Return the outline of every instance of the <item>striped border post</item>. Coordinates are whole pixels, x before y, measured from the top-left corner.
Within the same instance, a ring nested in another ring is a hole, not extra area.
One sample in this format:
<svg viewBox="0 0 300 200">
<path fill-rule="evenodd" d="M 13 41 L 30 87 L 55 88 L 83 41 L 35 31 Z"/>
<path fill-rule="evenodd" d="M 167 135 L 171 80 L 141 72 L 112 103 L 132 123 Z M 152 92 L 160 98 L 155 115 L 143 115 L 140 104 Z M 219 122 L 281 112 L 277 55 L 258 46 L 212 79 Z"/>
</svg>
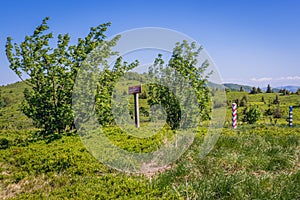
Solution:
<svg viewBox="0 0 300 200">
<path fill-rule="evenodd" d="M 235 129 L 237 128 L 237 105 L 238 104 L 234 103 L 232 105 L 232 128 Z"/>
<path fill-rule="evenodd" d="M 292 127 L 293 122 L 292 124 L 293 118 L 293 114 L 292 116 L 293 111 L 293 107 L 291 106 L 289 106 L 289 126 Z"/>
</svg>

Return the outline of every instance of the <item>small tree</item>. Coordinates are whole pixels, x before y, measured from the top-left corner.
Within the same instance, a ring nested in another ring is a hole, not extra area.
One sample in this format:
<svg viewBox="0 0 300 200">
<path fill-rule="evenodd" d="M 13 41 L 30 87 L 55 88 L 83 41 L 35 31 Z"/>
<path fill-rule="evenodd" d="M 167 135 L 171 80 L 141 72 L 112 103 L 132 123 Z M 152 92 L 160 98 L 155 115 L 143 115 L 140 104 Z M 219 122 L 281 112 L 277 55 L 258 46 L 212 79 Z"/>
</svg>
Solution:
<svg viewBox="0 0 300 200">
<path fill-rule="evenodd" d="M 233 101 L 237 104 L 238 107 L 240 104 L 240 100 L 238 98 Z"/>
<path fill-rule="evenodd" d="M 74 127 L 74 119 L 72 109 L 72 95 L 75 78 L 83 60 L 96 48 L 102 49 L 102 62 L 107 58 L 114 54 L 110 49 L 118 41 L 118 36 L 110 41 L 104 41 L 105 36 L 104 34 L 110 24 L 109 22 L 90 29 L 90 33 L 83 39 L 79 38 L 77 44 L 73 45 L 69 45 L 70 37 L 68 34 L 58 34 L 57 47 L 50 47 L 50 40 L 54 38 L 52 33 L 44 33 L 50 28 L 47 24 L 49 18 L 45 18 L 40 26 L 35 29 L 33 35 L 24 37 L 26 38 L 20 45 L 12 43 L 12 39 L 8 36 L 6 46 L 6 54 L 10 64 L 10 68 L 26 83 L 31 87 L 24 91 L 25 100 L 22 105 L 22 110 L 29 118 L 33 119 L 35 125 L 43 130 L 45 136 L 54 132 L 60 133 L 70 127 Z M 29 79 L 23 80 L 23 74 L 29 76 Z"/>
<path fill-rule="evenodd" d="M 273 102 L 275 104 L 280 104 L 279 96 L 277 94 Z"/>
<path fill-rule="evenodd" d="M 267 87 L 266 93 L 273 93 L 273 92 L 269 83 Z"/>
<path fill-rule="evenodd" d="M 242 106 L 243 107 L 247 105 L 248 100 L 246 95 L 244 95 L 241 100 L 239 106 Z"/>
<path fill-rule="evenodd" d="M 289 90 L 284 89 L 280 89 L 279 92 L 280 93 L 283 95 L 290 95 L 291 94 Z"/>
<path fill-rule="evenodd" d="M 226 104 L 227 106 L 231 106 L 231 101 L 230 100 L 226 100 Z"/>
<path fill-rule="evenodd" d="M 282 112 L 281 114 L 280 108 L 278 105 L 273 114 L 274 119 L 275 118 L 281 118 L 282 116 Z"/>
<path fill-rule="evenodd" d="M 241 86 L 239 91 L 242 92 L 244 92 L 244 90 L 242 86 Z"/>
<path fill-rule="evenodd" d="M 260 111 L 255 107 L 254 106 L 250 106 L 250 108 L 245 108 L 244 113 L 243 123 L 244 122 L 248 122 L 246 123 L 252 124 L 256 123 L 259 119 L 261 115 Z"/>
<path fill-rule="evenodd" d="M 257 93 L 262 93 L 262 91 L 260 87 L 257 88 Z"/>
<path fill-rule="evenodd" d="M 97 114 L 99 124 L 107 126 L 115 123 L 114 119 L 115 119 L 113 114 L 112 111 L 112 99 L 111 99 L 115 85 L 125 73 L 134 68 L 138 65 L 138 61 L 134 61 L 136 62 L 130 64 L 124 63 L 122 63 L 122 59 L 123 58 L 119 57 L 114 65 L 112 69 L 111 69 L 107 66 L 104 70 L 98 73 L 98 80 L 96 80 L 100 83 L 97 85 L 97 91 L 95 97 L 95 102 L 96 106 L 95 110 Z M 119 107 L 114 110 L 118 111 L 120 115 L 123 115 L 119 112 L 123 112 L 122 106 L 123 107 L 124 105 L 117 103 L 116 102 L 115 107 Z"/>
<path fill-rule="evenodd" d="M 181 43 L 177 43 L 173 51 L 172 56 L 167 65 L 164 67 L 164 61 L 161 54 L 156 59 L 153 66 L 150 67 L 148 76 L 155 80 L 159 77 L 161 84 L 149 84 L 148 91 L 148 104 L 151 106 L 157 104 L 162 105 L 166 111 L 167 117 L 166 121 L 172 129 L 177 129 L 181 125 L 186 123 L 184 122 L 190 123 L 185 119 L 191 119 L 188 117 L 192 115 L 192 111 L 198 114 L 201 119 L 207 119 L 209 116 L 209 112 L 208 108 L 210 99 L 207 84 L 208 75 L 203 75 L 209 65 L 208 61 L 204 61 L 198 69 L 197 64 L 197 57 L 203 48 L 196 48 L 196 43 L 192 42 L 190 45 L 186 40 Z M 184 84 L 180 84 L 185 81 L 188 81 L 194 93 L 196 98 L 195 102 L 188 96 L 183 93 L 190 92 L 186 89 L 183 90 Z M 189 116 L 182 116 L 183 110 L 178 99 L 182 100 L 184 104 L 189 104 L 193 101 L 193 109 L 184 113 Z M 177 84 L 178 86 L 172 87 Z"/>
<path fill-rule="evenodd" d="M 251 91 L 250 90 L 250 94 L 257 94 L 257 90 L 256 87 L 253 87 Z"/>
</svg>

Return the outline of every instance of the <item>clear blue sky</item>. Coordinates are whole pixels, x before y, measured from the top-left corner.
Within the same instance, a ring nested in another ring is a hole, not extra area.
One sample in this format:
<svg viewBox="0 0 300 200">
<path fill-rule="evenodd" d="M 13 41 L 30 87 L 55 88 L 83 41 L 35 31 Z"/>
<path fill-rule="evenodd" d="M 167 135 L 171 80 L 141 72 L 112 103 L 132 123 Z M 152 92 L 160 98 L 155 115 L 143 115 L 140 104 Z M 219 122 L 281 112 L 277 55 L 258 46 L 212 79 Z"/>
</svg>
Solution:
<svg viewBox="0 0 300 200">
<path fill-rule="evenodd" d="M 110 36 L 129 29 L 143 27 L 162 27 L 176 30 L 190 36 L 203 45 L 217 65 L 224 82 L 243 83 L 258 86 L 264 86 L 270 82 L 272 86 L 285 85 L 300 85 L 300 1 L 296 0 L 242 0 L 232 1 L 228 0 L 168 1 L 135 1 L 131 0 L 123 1 L 62 1 L 37 1 L 32 0 L 22 1 L 7 0 L 0 3 L 0 85 L 16 82 L 19 78 L 8 68 L 9 64 L 5 55 L 5 44 L 7 36 L 11 36 L 15 42 L 21 42 L 25 35 L 30 35 L 36 26 L 40 24 L 42 19 L 47 16 L 51 18 L 49 25 L 54 34 L 69 33 L 74 40 L 79 37 L 84 37 L 88 32 L 90 27 L 109 21 L 113 23 L 107 34 Z"/>
</svg>

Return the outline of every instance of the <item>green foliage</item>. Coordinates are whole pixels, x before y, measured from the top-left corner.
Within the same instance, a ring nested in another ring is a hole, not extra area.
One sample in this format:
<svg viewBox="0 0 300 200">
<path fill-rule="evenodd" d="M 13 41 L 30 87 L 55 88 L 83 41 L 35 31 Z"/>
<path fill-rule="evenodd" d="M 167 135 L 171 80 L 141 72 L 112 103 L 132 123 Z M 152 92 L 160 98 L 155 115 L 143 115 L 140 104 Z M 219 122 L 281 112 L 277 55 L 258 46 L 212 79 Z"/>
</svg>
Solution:
<svg viewBox="0 0 300 200">
<path fill-rule="evenodd" d="M 275 93 L 249 95 L 248 92 L 227 92 L 228 110 L 227 120 L 231 118 L 231 110 L 230 103 L 237 99 L 247 99 L 247 104 L 265 111 L 270 110 L 269 115 L 273 115 L 276 108 L 280 109 L 282 116 L 288 116 L 288 105 L 295 105 L 293 111 L 295 127 L 288 127 L 284 117 L 279 118 L 276 125 L 268 123 L 269 116 L 259 119 L 255 125 L 242 124 L 235 130 L 224 128 L 218 141 L 210 153 L 205 158 L 199 158 L 199 151 L 208 126 L 204 123 L 190 148 L 180 159 L 159 173 L 142 175 L 118 172 L 105 166 L 92 157 L 77 135 L 70 133 L 61 133 L 57 139 L 52 141 L 40 139 L 38 130 L 32 130 L 31 121 L 18 109 L 23 97 L 22 91 L 26 88 L 31 89 L 22 82 L 0 87 L 2 100 L 7 97 L 11 100 L 5 107 L 0 107 L 0 133 L 0 196 L 4 199 L 299 199 L 300 193 L 299 182 L 300 178 L 299 159 L 299 146 L 300 136 L 299 121 L 300 117 L 299 96 L 293 94 L 280 97 L 280 104 L 276 105 L 272 104 L 276 97 Z M 163 128 L 157 135 L 141 139 L 127 134 L 119 128 L 115 127 L 105 128 L 105 133 L 114 144 L 125 150 L 137 153 L 155 151 L 164 140 L 173 136 L 173 131 Z M 148 111 L 147 99 L 140 99 L 141 110 Z M 127 86 L 136 83 L 124 79 L 122 83 L 126 95 Z M 107 78 L 102 80 L 109 80 L 113 75 L 116 81 L 120 75 L 107 71 Z M 138 81 L 140 76 L 132 74 Z M 127 70 L 119 69 L 120 74 Z M 264 104 L 261 98 L 268 103 Z"/>
<path fill-rule="evenodd" d="M 296 199 L 299 195 L 299 170 L 298 153 L 300 132 L 297 128 L 286 128 L 282 127 L 245 125 L 237 130 L 225 129 L 210 154 L 203 158 L 199 158 L 199 148 L 203 141 L 203 133 L 207 132 L 203 128 L 196 137 L 193 144 L 185 154 L 165 171 L 157 174 L 149 174 L 148 176 L 118 172 L 105 166 L 97 161 L 82 144 L 80 138 L 75 135 L 66 136 L 47 144 L 42 140 L 28 142 L 32 136 L 32 132 L 19 131 L 15 132 L 0 132 L 1 136 L 8 135 L 10 141 L 14 141 L 21 135 L 24 139 L 17 142 L 12 142 L 9 148 L 1 150 L 0 163 L 0 193 L 2 198 L 27 199 L 110 199 L 140 199 L 144 198 L 151 199 L 244 199 Z M 145 152 L 154 150 L 147 147 L 153 147 L 153 138 L 149 139 L 137 140 L 132 137 L 127 141 L 126 134 L 121 133 L 119 138 L 120 131 L 115 128 L 106 129 L 108 135 L 118 146 L 129 151 L 140 152 L 143 148 Z"/>
<path fill-rule="evenodd" d="M 289 95 L 292 93 L 288 90 L 284 89 L 280 89 L 279 92 L 280 93 L 282 94 L 280 95 Z"/>
<path fill-rule="evenodd" d="M 183 99 L 183 101 L 193 101 L 192 99 L 188 99 L 184 93 L 189 91 L 185 87 L 183 81 L 189 82 L 193 89 L 196 98 L 195 107 L 193 111 L 198 113 L 202 119 L 207 119 L 209 116 L 208 106 L 209 100 L 209 92 L 206 86 L 208 76 L 203 75 L 209 64 L 208 61 L 204 61 L 198 69 L 197 66 L 197 57 L 203 48 L 197 48 L 195 43 L 189 44 L 186 40 L 181 43 L 177 43 L 175 47 L 171 58 L 166 66 L 164 66 L 164 61 L 161 54 L 156 58 L 154 65 L 149 68 L 149 75 L 155 84 L 149 84 L 148 104 L 150 105 L 160 104 L 165 108 L 167 115 L 167 119 L 166 121 L 172 129 L 177 129 L 185 118 L 182 114 L 183 105 L 189 104 L 187 102 L 180 105 L 179 99 Z"/>
<path fill-rule="evenodd" d="M 0 101 L 0 108 L 2 108 L 6 106 L 6 104 L 4 100 L 4 99 L 1 98 Z"/>
<path fill-rule="evenodd" d="M 140 96 L 139 94 L 139 98 L 142 99 L 147 99 L 147 94 L 148 93 L 144 92 L 143 93 L 142 92 Z"/>
<path fill-rule="evenodd" d="M 149 117 L 149 112 L 144 108 L 146 107 L 141 107 L 139 108 L 141 115 L 142 113 L 145 117 Z"/>
<path fill-rule="evenodd" d="M 278 105 L 280 103 L 279 96 L 277 94 L 273 102 L 273 103 Z"/>
<path fill-rule="evenodd" d="M 269 83 L 267 87 L 266 93 L 273 93 L 273 92 Z"/>
<path fill-rule="evenodd" d="M 2 98 L 4 107 L 0 107 L 0 130 L 3 129 L 25 129 L 32 128 L 33 126 L 32 121 L 23 114 L 20 110 L 20 105 L 24 98 L 23 92 L 25 88 L 29 88 L 28 87 L 24 82 L 18 82 L 16 83 L 4 86 L 0 86 L 1 93 L 0 102 Z M 4 99 L 8 99 L 8 101 L 6 100 Z"/>
<path fill-rule="evenodd" d="M 234 91 L 246 92 L 250 92 L 252 88 L 251 86 L 243 85 L 236 84 L 230 83 L 224 83 L 226 84 L 222 84 L 227 88 L 228 88 L 233 91 L 236 92 Z M 239 91 L 241 90 L 241 87 L 243 91 Z"/>
<path fill-rule="evenodd" d="M 239 104 L 239 106 L 243 106 L 241 107 L 247 106 L 247 104 L 248 100 L 246 95 L 244 95 L 241 100 Z"/>
<path fill-rule="evenodd" d="M 251 91 L 250 90 L 250 94 L 257 94 L 258 92 L 256 87 L 253 87 Z"/>
<path fill-rule="evenodd" d="M 267 116 L 273 115 L 274 113 L 275 112 L 271 109 L 271 105 L 269 103 L 268 109 L 266 109 L 264 114 Z"/>
<path fill-rule="evenodd" d="M 300 117 L 299 107 L 294 107 L 294 123 L 296 127 L 287 127 L 284 118 L 278 119 L 277 125 L 271 125 L 259 120 L 260 124 L 250 125 L 242 124 L 236 131 L 225 127 L 217 143 L 208 156 L 199 159 L 199 147 L 202 143 L 207 129 L 202 127 L 188 151 L 175 163 L 169 166 L 166 171 L 152 175 L 135 175 L 118 172 L 103 165 L 91 156 L 77 135 L 62 135 L 62 137 L 49 143 L 37 137 L 37 130 L 13 130 L 19 125 L 25 127 L 28 121 L 17 108 L 22 99 L 22 92 L 25 86 L 23 82 L 1 87 L 2 97 L 10 95 L 9 90 L 13 91 L 10 104 L 6 107 L 0 109 L 4 114 L 0 119 L 2 125 L 8 123 L 12 124 L 11 130 L 0 129 L 0 137 L 9 140 L 9 147 L 5 149 L 0 149 L 0 197 L 19 199 L 92 199 L 140 199 L 144 198 L 153 199 L 208 199 L 297 199 L 299 195 L 299 166 L 298 153 L 300 137 L 299 121 Z M 150 152 L 155 151 L 165 137 L 171 137 L 172 133 L 164 129 L 153 137 L 141 139 L 129 135 L 120 129 L 115 127 L 105 128 L 105 133 L 114 144 L 125 150 L 135 152 Z M 261 102 L 262 95 L 270 103 L 272 114 L 276 107 L 272 103 L 277 94 L 262 94 L 250 95 L 246 92 L 230 92 L 227 97 L 229 101 L 246 96 L 249 105 L 258 105 L 260 109 L 265 110 L 268 106 Z M 299 101 L 298 95 L 281 96 L 280 108 L 283 114 L 287 116 L 288 110 L 284 113 L 288 106 Z M 147 101 L 140 100 L 140 106 L 147 108 Z M 229 119 L 231 119 L 231 108 L 229 108 Z M 127 87 L 127 81 L 121 83 Z M 10 117 L 12 113 L 16 117 Z"/>
<path fill-rule="evenodd" d="M 227 93 L 231 92 L 231 89 L 229 88 L 225 88 L 225 92 Z"/>
<path fill-rule="evenodd" d="M 5 149 L 9 147 L 9 140 L 5 138 L 0 138 L 0 149 Z"/>
<path fill-rule="evenodd" d="M 32 36 L 26 36 L 24 41 L 19 44 L 12 44 L 12 39 L 8 36 L 6 46 L 6 54 L 10 64 L 10 68 L 23 80 L 24 73 L 31 78 L 24 81 L 31 87 L 24 91 L 25 100 L 22 106 L 22 110 L 29 118 L 33 119 L 35 125 L 44 130 L 46 135 L 56 132 L 60 133 L 68 128 L 74 128 L 74 124 L 73 113 L 71 108 L 72 98 L 72 91 L 77 73 L 80 67 L 82 61 L 86 58 L 89 53 L 100 46 L 106 46 L 104 55 L 107 59 L 111 54 L 110 47 L 114 45 L 115 38 L 109 42 L 104 42 L 105 32 L 110 23 L 103 24 L 91 29 L 89 34 L 83 39 L 78 39 L 78 43 L 74 45 L 69 45 L 70 37 L 68 34 L 58 34 L 57 47 L 52 49 L 49 44 L 53 37 L 53 33 L 45 33 L 49 28 L 46 21 L 50 18 L 45 18 L 40 26 L 37 27 Z"/>
<path fill-rule="evenodd" d="M 281 114 L 280 108 L 278 105 L 277 107 L 274 111 L 273 116 L 275 118 L 281 118 L 282 116 L 282 112 Z"/>
<path fill-rule="evenodd" d="M 116 84 L 125 73 L 139 65 L 138 64 L 138 61 L 133 62 L 135 63 L 127 64 L 126 62 L 122 63 L 122 58 L 119 57 L 116 62 L 112 69 L 108 69 L 108 65 L 103 71 L 99 72 L 98 80 L 99 84 L 97 85 L 96 100 L 96 111 L 100 125 L 113 125 L 114 123 L 114 117 L 111 111 L 112 109 L 112 104 L 111 100 L 113 93 L 114 88 Z M 123 105 L 117 105 L 115 106 L 123 107 Z"/>
<path fill-rule="evenodd" d="M 8 96 L 2 96 L 1 92 L 2 92 L 0 89 L 0 108 L 6 107 L 10 105 L 12 102 L 10 97 Z"/>
<path fill-rule="evenodd" d="M 258 121 L 261 115 L 260 111 L 255 107 L 254 106 L 250 106 L 250 108 L 245 108 L 244 112 L 244 116 L 243 121 L 249 123 L 249 124 L 253 124 Z"/>
<path fill-rule="evenodd" d="M 260 87 L 257 88 L 257 93 L 262 93 L 262 91 Z"/>
</svg>

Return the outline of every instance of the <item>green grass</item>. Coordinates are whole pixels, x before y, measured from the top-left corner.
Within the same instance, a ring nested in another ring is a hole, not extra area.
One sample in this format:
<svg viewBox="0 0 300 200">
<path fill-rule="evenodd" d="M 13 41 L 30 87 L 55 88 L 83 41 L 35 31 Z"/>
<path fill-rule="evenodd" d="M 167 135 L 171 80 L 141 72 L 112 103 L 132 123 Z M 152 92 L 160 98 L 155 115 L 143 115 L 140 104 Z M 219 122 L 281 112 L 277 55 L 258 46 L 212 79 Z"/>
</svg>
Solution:
<svg viewBox="0 0 300 200">
<path fill-rule="evenodd" d="M 240 131 L 226 130 L 221 136 L 213 150 L 204 158 L 199 158 L 199 147 L 203 140 L 203 136 L 198 135 L 193 144 L 186 153 L 165 172 L 159 173 L 151 178 L 144 175 L 131 175 L 118 172 L 99 163 L 86 149 L 77 135 L 66 135 L 59 139 L 49 143 L 43 140 L 33 141 L 30 137 L 18 142 L 13 142 L 8 149 L 1 150 L 0 164 L 0 178 L 1 190 L 0 195 L 6 197 L 11 195 L 19 199 L 31 199 L 42 198 L 46 199 L 65 198 L 85 199 L 102 198 L 108 199 L 123 198 L 160 198 L 167 199 L 178 198 L 186 199 L 190 198 L 205 199 L 295 199 L 299 198 L 299 183 L 300 179 L 299 166 L 299 146 L 300 130 L 285 132 L 285 128 L 279 128 L 271 134 L 267 131 L 269 127 L 259 127 L 253 130 L 252 127 L 247 127 Z M 11 142 L 15 141 L 21 134 L 30 136 L 29 132 L 25 134 L 21 131 L 9 132 Z M 138 143 L 131 141 L 128 145 L 133 147 Z"/>
<path fill-rule="evenodd" d="M 155 174 L 130 174 L 117 171 L 106 166 L 94 158 L 83 144 L 80 137 L 74 133 L 66 133 L 59 139 L 52 141 L 43 140 L 37 137 L 38 130 L 33 128 L 31 121 L 24 116 L 18 108 L 23 98 L 22 92 L 26 86 L 22 82 L 3 87 L 1 87 L 1 97 L 10 97 L 10 103 L 5 107 L 0 108 L 0 160 L 0 199 L 300 199 L 300 124 L 299 95 L 280 96 L 280 105 L 284 115 L 289 114 L 286 110 L 290 104 L 294 104 L 294 127 L 288 127 L 284 118 L 279 119 L 277 123 L 270 122 L 268 116 L 263 116 L 257 124 L 251 125 L 241 122 L 236 130 L 230 129 L 231 107 L 227 108 L 227 121 L 218 141 L 210 153 L 203 158 L 199 158 L 200 148 L 207 128 L 206 124 L 200 129 L 193 143 L 185 153 L 175 162 L 163 170 Z M 170 137 L 172 133 L 168 132 L 141 139 L 130 136 L 115 127 L 105 128 L 105 133 L 115 144 L 130 152 L 146 152 L 153 151 L 160 143 L 163 137 Z M 262 111 L 268 108 L 268 101 L 274 99 L 276 94 L 264 94 L 250 95 L 238 92 L 228 92 L 227 97 L 229 101 L 247 95 L 249 104 L 257 104 Z M 146 100 L 142 100 L 140 105 L 147 106 Z M 260 102 L 263 95 L 267 103 Z"/>
<path fill-rule="evenodd" d="M 231 103 L 238 98 L 240 101 L 245 94 L 248 100 L 247 106 L 256 105 L 262 114 L 257 124 L 284 125 L 288 125 L 287 119 L 289 116 L 289 106 L 293 106 L 293 123 L 296 127 L 300 127 L 300 95 L 295 95 L 297 94 L 282 96 L 277 93 L 272 93 L 250 94 L 247 92 L 230 92 L 226 94 L 227 100 Z M 282 114 L 282 117 L 278 119 L 274 119 L 273 115 L 267 116 L 264 115 L 265 111 L 270 107 L 273 112 L 277 107 L 273 102 L 275 98 L 278 94 L 280 102 L 279 107 Z M 231 123 L 231 109 L 230 104 L 227 108 L 226 122 L 227 126 Z M 238 122 L 241 126 L 243 117 L 242 112 L 245 107 L 238 107 Z M 264 96 L 265 103 L 261 101 Z"/>
<path fill-rule="evenodd" d="M 24 89 L 29 87 L 23 82 L 17 82 L 19 83 L 12 84 L 5 86 L 0 86 L 0 100 L 4 100 L 5 99 L 7 105 L 0 107 L 0 129 L 20 129 L 18 130 L 24 129 L 33 128 L 32 121 L 25 116 L 20 110 L 21 102 L 22 102 L 24 98 L 23 93 Z"/>
</svg>

